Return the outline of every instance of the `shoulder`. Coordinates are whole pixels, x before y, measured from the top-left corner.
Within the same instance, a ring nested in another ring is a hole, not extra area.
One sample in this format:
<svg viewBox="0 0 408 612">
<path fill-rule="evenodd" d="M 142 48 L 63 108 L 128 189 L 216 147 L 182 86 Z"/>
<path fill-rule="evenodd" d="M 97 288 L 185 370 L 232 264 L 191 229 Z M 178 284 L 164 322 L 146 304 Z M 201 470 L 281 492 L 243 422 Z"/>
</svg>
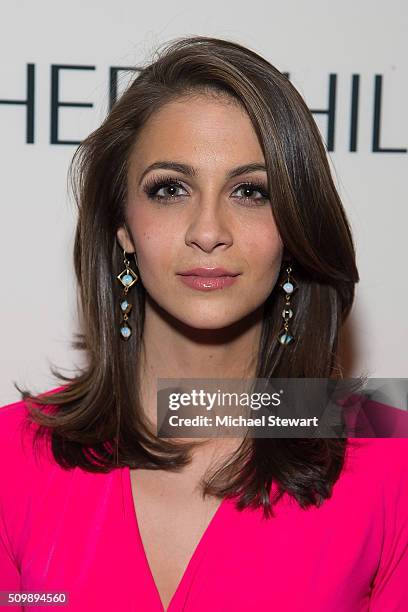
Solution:
<svg viewBox="0 0 408 612">
<path fill-rule="evenodd" d="M 344 417 L 349 432 L 358 432 L 361 438 L 365 436 L 370 437 L 374 436 L 389 438 L 408 438 L 408 410 L 404 410 L 381 402 L 376 401 L 359 394 L 354 394 L 345 400 L 340 400 L 339 403 L 342 407 Z"/>
<path fill-rule="evenodd" d="M 26 517 L 32 510 L 34 506 L 50 485 L 50 481 L 62 472 L 54 458 L 50 442 L 49 431 L 39 432 L 40 425 L 32 419 L 25 399 L 0 407 L 0 514 L 7 523 L 15 525 L 17 534 L 19 528 L 24 522 Z M 59 389 L 51 389 L 47 394 Z M 43 406 L 38 406 L 38 410 L 42 410 Z"/>
<path fill-rule="evenodd" d="M 365 477 L 371 482 L 371 489 L 366 502 L 372 507 L 378 507 L 380 511 L 375 514 L 375 524 L 381 528 L 381 552 L 372 584 L 372 589 L 370 601 L 370 610 L 404 610 L 408 594 L 408 587 L 406 579 L 408 575 L 408 438 L 373 438 L 368 440 L 364 439 L 359 440 L 358 446 L 355 450 L 355 458 L 360 455 L 359 461 L 363 464 Z"/>
<path fill-rule="evenodd" d="M 0 407 L 0 542 L 7 543 L 8 555 L 21 560 L 21 555 L 26 545 L 27 535 L 39 514 L 46 512 L 44 501 L 54 478 L 57 468 L 48 443 L 47 437 L 38 437 L 38 446 L 34 437 L 40 426 L 31 419 L 31 415 L 25 400 L 20 400 Z M 47 393 L 57 391 L 53 389 Z"/>
<path fill-rule="evenodd" d="M 0 476 L 4 474 L 5 470 L 10 471 L 12 466 L 12 471 L 15 471 L 20 463 L 24 463 L 26 466 L 28 460 L 32 457 L 34 437 L 38 430 L 39 426 L 32 418 L 25 400 L 20 400 L 0 407 Z M 61 389 L 61 387 L 48 390 L 45 394 L 51 394 Z M 38 445 L 44 447 L 44 440 L 41 444 L 41 438 Z"/>
<path fill-rule="evenodd" d="M 2 406 L 0 406 L 0 434 L 4 432 L 7 428 L 19 426 L 18 425 L 25 417 L 27 410 L 26 404 L 22 399 L 13 403 Z"/>
<path fill-rule="evenodd" d="M 400 465 L 406 468 L 408 465 L 408 438 L 394 438 L 390 437 L 384 438 L 371 437 L 369 438 L 348 438 L 348 451 L 351 456 L 362 461 L 366 461 L 378 467 L 382 465 L 387 468 L 393 465 Z"/>
<path fill-rule="evenodd" d="M 345 474 L 361 485 L 361 489 L 378 493 L 385 504 L 403 498 L 406 502 L 406 510 L 408 515 L 408 438 L 348 438 L 345 463 Z"/>
<path fill-rule="evenodd" d="M 29 425 L 29 413 L 25 401 L 22 400 L 0 407 L 0 454 L 2 459 L 8 463 L 12 457 L 15 458 L 23 449 L 24 429 Z M 4 465 L 3 460 L 0 464 Z"/>
</svg>

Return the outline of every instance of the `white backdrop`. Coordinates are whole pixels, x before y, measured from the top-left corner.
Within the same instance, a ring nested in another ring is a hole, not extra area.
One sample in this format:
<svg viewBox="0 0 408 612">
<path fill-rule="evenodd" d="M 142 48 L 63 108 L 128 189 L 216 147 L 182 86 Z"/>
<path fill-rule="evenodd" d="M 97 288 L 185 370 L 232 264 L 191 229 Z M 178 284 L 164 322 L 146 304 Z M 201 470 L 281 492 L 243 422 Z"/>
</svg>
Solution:
<svg viewBox="0 0 408 612">
<path fill-rule="evenodd" d="M 287 72 L 311 110 L 329 110 L 329 90 L 332 83 L 331 120 L 326 112 L 314 115 L 328 148 L 330 125 L 335 144 L 329 152 L 334 178 L 351 222 L 357 247 L 360 282 L 353 311 L 344 333 L 343 352 L 349 365 L 348 375 L 365 372 L 374 377 L 407 377 L 408 314 L 407 265 L 407 212 L 408 4 L 402 0 L 350 2 L 252 0 L 251 4 L 240 0 L 223 4 L 216 0 L 199 3 L 184 0 L 147 2 L 78 0 L 68 2 L 16 0 L 12 3 L 3 3 L 0 24 L 0 101 L 27 100 L 27 70 L 31 70 L 33 80 L 29 126 L 31 143 L 27 143 L 27 104 L 0 103 L 1 199 L 1 314 L 0 327 L 1 349 L 0 405 L 19 399 L 12 380 L 41 392 L 58 384 L 49 372 L 50 362 L 70 370 L 81 362 L 81 355 L 69 348 L 76 316 L 72 258 L 75 210 L 67 195 L 66 172 L 76 145 L 52 143 L 51 127 L 52 109 L 51 66 L 69 65 L 77 68 L 59 70 L 59 102 L 84 103 L 89 105 L 58 108 L 58 140 L 78 141 L 99 125 L 108 109 L 110 67 L 128 67 L 145 62 L 160 43 L 182 35 L 205 35 L 227 38 L 248 46 L 268 58 L 278 69 Z M 350 151 L 350 130 L 354 124 L 357 150 Z M 372 151 L 375 134 L 380 140 L 374 148 L 386 150 Z"/>
</svg>

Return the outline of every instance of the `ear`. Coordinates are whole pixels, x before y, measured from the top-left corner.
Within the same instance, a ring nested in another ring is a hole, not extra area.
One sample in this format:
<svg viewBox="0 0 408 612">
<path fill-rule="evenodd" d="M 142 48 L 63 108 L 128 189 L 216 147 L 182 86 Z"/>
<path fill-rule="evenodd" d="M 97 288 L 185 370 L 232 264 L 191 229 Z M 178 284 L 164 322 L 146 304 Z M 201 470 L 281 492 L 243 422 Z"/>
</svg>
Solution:
<svg viewBox="0 0 408 612">
<path fill-rule="evenodd" d="M 129 253 L 135 253 L 135 248 L 133 242 L 127 229 L 125 226 L 121 226 L 117 231 L 117 239 L 122 249 Z"/>
</svg>

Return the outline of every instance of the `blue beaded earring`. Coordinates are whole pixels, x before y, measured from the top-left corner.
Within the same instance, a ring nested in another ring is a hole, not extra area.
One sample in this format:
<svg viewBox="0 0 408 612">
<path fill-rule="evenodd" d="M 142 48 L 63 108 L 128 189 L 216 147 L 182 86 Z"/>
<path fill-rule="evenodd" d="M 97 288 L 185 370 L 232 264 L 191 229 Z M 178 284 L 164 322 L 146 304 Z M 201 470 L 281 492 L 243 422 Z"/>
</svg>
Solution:
<svg viewBox="0 0 408 612">
<path fill-rule="evenodd" d="M 280 286 L 283 290 L 285 294 L 285 304 L 284 308 L 282 312 L 282 316 L 284 320 L 284 327 L 280 332 L 278 336 L 278 340 L 282 345 L 286 346 L 294 341 L 294 337 L 289 331 L 289 321 L 293 316 L 293 311 L 291 307 L 291 299 L 292 295 L 297 288 L 290 275 L 293 267 L 289 266 L 286 268 L 287 278 Z"/>
<path fill-rule="evenodd" d="M 127 340 L 131 337 L 132 330 L 128 322 L 128 316 L 132 308 L 132 304 L 128 301 L 127 296 L 129 290 L 137 281 L 139 277 L 137 275 L 130 267 L 130 263 L 126 257 L 126 252 L 124 249 L 123 253 L 125 269 L 116 277 L 121 283 L 124 289 L 124 295 L 120 302 L 120 308 L 122 316 L 122 320 L 120 326 L 121 339 Z M 135 263 L 136 261 L 136 255 L 135 257 Z"/>
</svg>

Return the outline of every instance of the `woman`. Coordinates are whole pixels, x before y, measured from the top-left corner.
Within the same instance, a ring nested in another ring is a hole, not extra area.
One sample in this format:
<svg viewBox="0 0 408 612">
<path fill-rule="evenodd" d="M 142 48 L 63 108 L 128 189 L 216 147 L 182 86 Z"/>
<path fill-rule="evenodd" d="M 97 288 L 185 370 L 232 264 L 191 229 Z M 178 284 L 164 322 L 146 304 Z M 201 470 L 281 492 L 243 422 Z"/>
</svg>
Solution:
<svg viewBox="0 0 408 612">
<path fill-rule="evenodd" d="M 238 44 L 205 36 L 172 41 L 152 63 L 144 67 L 101 125 L 78 148 L 72 173 L 79 210 L 74 253 L 81 308 L 82 339 L 75 345 L 87 352 L 87 366 L 72 380 L 59 374 L 65 385 L 40 396 L 23 391 L 23 399 L 0 412 L 1 435 L 0 590 L 67 592 L 69 610 L 176 611 L 182 610 L 389 611 L 406 609 L 408 564 L 408 492 L 406 440 L 333 438 L 301 439 L 161 439 L 156 433 L 156 379 L 203 378 L 342 377 L 338 356 L 338 333 L 352 306 L 358 275 L 349 225 L 331 176 L 323 143 L 310 112 L 291 82 L 265 59 Z"/>
</svg>

